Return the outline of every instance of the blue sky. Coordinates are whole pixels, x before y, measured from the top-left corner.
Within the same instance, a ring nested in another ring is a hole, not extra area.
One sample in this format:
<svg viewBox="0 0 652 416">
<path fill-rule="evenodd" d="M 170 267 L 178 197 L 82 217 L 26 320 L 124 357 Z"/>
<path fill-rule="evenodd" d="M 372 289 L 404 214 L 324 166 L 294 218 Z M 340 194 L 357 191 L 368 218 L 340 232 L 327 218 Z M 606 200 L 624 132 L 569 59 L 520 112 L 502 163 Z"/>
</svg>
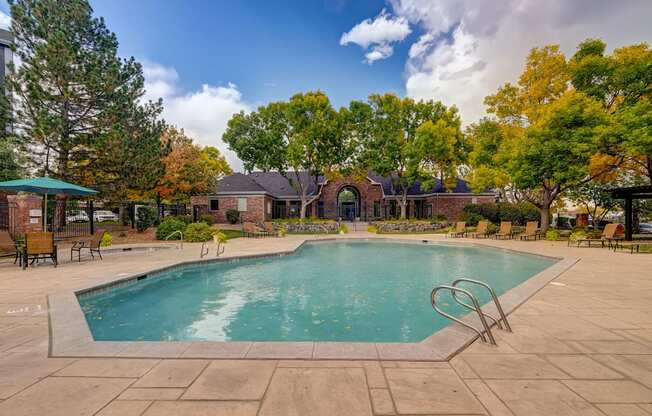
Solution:
<svg viewBox="0 0 652 416">
<path fill-rule="evenodd" d="M 148 99 L 164 98 L 164 120 L 181 128 L 199 143 L 218 147 L 237 171 L 242 164 L 220 139 L 234 112 L 249 111 L 271 100 L 285 100 L 297 92 L 320 89 L 328 94 L 335 106 L 347 105 L 352 99 L 364 99 L 371 93 L 393 92 L 419 99 L 433 99 L 458 107 L 465 126 L 485 115 L 483 99 L 504 83 L 516 81 L 530 48 L 557 43 L 568 57 L 581 41 L 589 37 L 603 38 L 611 49 L 639 42 L 652 42 L 652 0 L 629 0 L 617 3 L 612 0 L 324 0 L 90 0 L 96 15 L 104 17 L 110 30 L 118 35 L 121 55 L 135 57 L 143 63 Z M 7 3 L 0 1 L 0 26 L 9 26 Z"/>
<path fill-rule="evenodd" d="M 120 52 L 177 69 L 183 89 L 198 89 L 202 84 L 225 85 L 229 82 L 234 83 L 248 100 L 255 103 L 286 98 L 296 92 L 314 89 L 323 89 L 337 105 L 345 105 L 352 99 L 364 98 L 372 92 L 391 91 L 404 95 L 405 87 L 403 69 L 411 39 L 407 38 L 396 47 L 394 56 L 373 65 L 361 65 L 361 49 L 358 45 L 339 46 L 340 36 L 362 20 L 376 15 L 387 5 L 382 1 L 350 1 L 318 0 L 295 2 L 255 1 L 208 1 L 164 2 L 152 0 L 94 0 L 92 4 L 97 14 L 105 17 L 109 28 L 117 34 L 121 45 Z"/>
</svg>

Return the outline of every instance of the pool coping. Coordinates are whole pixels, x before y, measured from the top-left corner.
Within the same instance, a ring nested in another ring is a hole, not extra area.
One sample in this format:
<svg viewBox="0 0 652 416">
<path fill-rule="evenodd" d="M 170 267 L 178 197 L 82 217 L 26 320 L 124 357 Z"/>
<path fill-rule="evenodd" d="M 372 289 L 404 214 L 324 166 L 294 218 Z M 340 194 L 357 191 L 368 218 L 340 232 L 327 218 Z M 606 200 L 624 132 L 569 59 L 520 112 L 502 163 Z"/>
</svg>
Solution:
<svg viewBox="0 0 652 416">
<path fill-rule="evenodd" d="M 558 261 L 500 296 L 501 305 L 508 315 L 544 287 L 579 261 L 577 257 L 552 257 L 530 252 L 504 248 L 482 243 L 445 241 L 428 239 L 374 238 L 356 237 L 334 238 L 307 238 L 291 250 L 248 255 L 181 261 L 142 272 L 110 278 L 103 282 L 90 284 L 71 291 L 47 295 L 50 334 L 49 353 L 50 357 L 183 358 L 225 359 L 383 360 L 434 361 L 447 361 L 477 339 L 477 334 L 471 330 L 455 323 L 441 329 L 419 342 L 396 342 L 392 343 L 362 342 L 296 342 L 274 341 L 267 342 L 229 341 L 95 341 L 76 296 L 136 282 L 150 275 L 192 265 L 291 255 L 308 243 L 340 241 L 385 241 L 397 243 L 477 246 L 554 259 Z M 460 318 L 465 322 L 480 328 L 479 318 L 470 313 Z M 496 313 L 493 303 L 482 307 L 488 313 Z"/>
</svg>

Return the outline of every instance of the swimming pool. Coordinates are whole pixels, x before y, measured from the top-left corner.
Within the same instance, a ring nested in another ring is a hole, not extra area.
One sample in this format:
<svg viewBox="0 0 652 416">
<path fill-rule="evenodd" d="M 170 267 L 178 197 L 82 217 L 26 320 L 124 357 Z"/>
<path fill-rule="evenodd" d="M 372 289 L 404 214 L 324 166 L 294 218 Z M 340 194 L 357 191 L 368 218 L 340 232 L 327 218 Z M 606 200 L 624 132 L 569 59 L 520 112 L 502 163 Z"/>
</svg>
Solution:
<svg viewBox="0 0 652 416">
<path fill-rule="evenodd" d="M 195 340 L 216 341 L 316 341 L 415 342 L 422 340 L 451 322 L 432 312 L 429 296 L 434 285 L 448 284 L 457 277 L 470 277 L 486 281 L 500 294 L 514 287 L 553 264 L 554 259 L 477 246 L 354 240 L 312 243 L 306 243 L 292 255 L 198 264 L 158 273 L 142 280 L 111 289 L 80 295 L 79 301 L 94 340 L 129 341 L 141 340 L 158 341 Z M 466 312 L 450 303 L 450 308 L 458 316 Z M 486 293 L 478 292 L 482 301 L 488 301 Z"/>
</svg>

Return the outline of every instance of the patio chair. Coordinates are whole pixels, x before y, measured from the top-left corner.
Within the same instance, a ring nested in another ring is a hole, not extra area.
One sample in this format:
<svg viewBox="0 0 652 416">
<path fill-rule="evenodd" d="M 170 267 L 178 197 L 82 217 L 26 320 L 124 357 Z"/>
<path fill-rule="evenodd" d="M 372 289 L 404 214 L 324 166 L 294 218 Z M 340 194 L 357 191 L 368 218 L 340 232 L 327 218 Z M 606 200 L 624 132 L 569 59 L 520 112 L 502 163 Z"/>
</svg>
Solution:
<svg viewBox="0 0 652 416">
<path fill-rule="evenodd" d="M 480 238 L 480 237 L 484 238 L 488 237 L 489 233 L 488 231 L 489 221 L 483 220 L 485 221 L 479 221 L 476 230 L 473 232 L 469 233 L 469 237 L 470 236 L 474 238 Z"/>
<path fill-rule="evenodd" d="M 9 232 L 5 231 L 0 231 L 0 257 L 14 257 L 14 264 L 19 260 L 20 256 L 20 251 L 18 246 L 10 236 Z"/>
<path fill-rule="evenodd" d="M 528 240 L 531 238 L 535 240 L 540 239 L 540 231 L 538 227 L 538 222 L 536 221 L 528 221 L 526 225 L 526 227 L 523 233 L 519 234 L 520 241 L 521 240 Z"/>
<path fill-rule="evenodd" d="M 512 224 L 511 221 L 502 221 L 500 225 L 500 229 L 499 230 L 494 236 L 495 239 L 505 239 L 509 238 L 509 239 L 513 238 L 512 228 Z"/>
<path fill-rule="evenodd" d="M 94 253 L 98 254 L 101 260 L 103 260 L 101 253 L 101 246 L 102 240 L 106 231 L 104 230 L 97 230 L 91 237 L 90 239 L 80 240 L 73 242 L 70 253 L 71 261 L 73 260 L 73 253 L 77 251 L 78 257 L 78 262 L 82 261 L 81 260 L 81 251 L 84 249 L 88 249 L 91 255 L 92 259 L 94 259 Z"/>
<path fill-rule="evenodd" d="M 609 248 L 618 248 L 619 244 L 619 241 L 624 240 L 624 236 L 617 233 L 622 224 L 616 223 L 610 223 L 605 226 L 603 230 L 602 235 L 598 238 L 593 238 L 589 237 L 579 238 L 576 241 L 578 248 L 583 243 L 587 244 L 588 247 L 591 247 L 591 242 L 600 242 L 602 248 L 604 248 L 606 242 Z"/>
<path fill-rule="evenodd" d="M 58 265 L 57 252 L 57 246 L 54 241 L 54 233 L 50 232 L 35 232 L 33 233 L 26 233 L 25 238 L 25 244 L 23 256 L 23 268 L 27 268 L 30 260 L 32 264 L 36 261 L 42 259 L 51 259 L 55 267 Z"/>
<path fill-rule="evenodd" d="M 280 231 L 275 229 L 273 223 L 271 222 L 265 222 L 263 223 L 264 227 L 264 230 L 270 235 L 278 237 L 280 236 Z"/>
<path fill-rule="evenodd" d="M 466 234 L 466 223 L 462 221 L 463 222 L 457 222 L 456 225 L 455 229 L 448 234 L 449 237 L 464 237 Z"/>
<path fill-rule="evenodd" d="M 264 231 L 259 228 L 256 224 L 249 222 L 244 222 L 243 225 L 243 230 L 245 234 L 245 237 L 251 237 L 256 238 L 263 237 L 267 236 L 267 232 Z"/>
</svg>

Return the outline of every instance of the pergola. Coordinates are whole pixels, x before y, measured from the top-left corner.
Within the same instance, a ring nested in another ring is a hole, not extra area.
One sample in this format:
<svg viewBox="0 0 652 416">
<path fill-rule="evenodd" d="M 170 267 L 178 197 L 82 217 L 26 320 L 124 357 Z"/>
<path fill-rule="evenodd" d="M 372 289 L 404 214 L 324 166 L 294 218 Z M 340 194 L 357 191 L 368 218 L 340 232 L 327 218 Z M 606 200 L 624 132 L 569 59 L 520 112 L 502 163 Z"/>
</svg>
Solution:
<svg viewBox="0 0 652 416">
<path fill-rule="evenodd" d="M 613 198 L 618 199 L 625 199 L 625 238 L 628 242 L 632 240 L 633 230 L 633 210 L 632 201 L 635 199 L 652 199 L 652 185 L 646 185 L 642 186 L 638 186 L 611 189 L 610 192 Z"/>
</svg>

